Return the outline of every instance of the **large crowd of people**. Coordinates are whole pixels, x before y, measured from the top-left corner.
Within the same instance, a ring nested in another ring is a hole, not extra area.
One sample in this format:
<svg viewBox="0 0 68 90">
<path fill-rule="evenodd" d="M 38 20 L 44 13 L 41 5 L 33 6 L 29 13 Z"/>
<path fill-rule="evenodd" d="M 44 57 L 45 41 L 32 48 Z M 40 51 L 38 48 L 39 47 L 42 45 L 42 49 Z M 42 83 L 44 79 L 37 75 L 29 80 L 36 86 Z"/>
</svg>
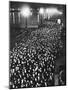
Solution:
<svg viewBox="0 0 68 90">
<path fill-rule="evenodd" d="M 54 79 L 55 67 L 56 55 L 60 50 L 61 48 L 62 50 L 63 44 L 61 40 L 61 27 L 62 29 L 61 25 L 57 25 L 56 23 L 52 23 L 51 21 L 50 26 L 51 24 L 52 28 L 48 27 L 47 28 L 45 24 L 45 27 L 39 27 L 41 28 L 34 30 L 36 31 L 32 31 L 28 39 L 28 40 L 23 43 L 22 40 L 19 44 L 15 44 L 17 45 L 11 50 L 10 51 L 10 75 L 9 73 L 10 81 L 10 88 L 24 88 L 41 87 L 50 86 L 54 86 Z"/>
</svg>

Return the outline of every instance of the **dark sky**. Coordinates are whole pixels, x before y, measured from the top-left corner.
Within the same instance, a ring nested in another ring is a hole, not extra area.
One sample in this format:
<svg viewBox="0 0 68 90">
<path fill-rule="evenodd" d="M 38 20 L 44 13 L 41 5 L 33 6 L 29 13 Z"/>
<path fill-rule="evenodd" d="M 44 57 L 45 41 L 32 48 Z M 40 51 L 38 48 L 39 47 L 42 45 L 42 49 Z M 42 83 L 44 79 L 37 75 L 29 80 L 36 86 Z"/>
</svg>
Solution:
<svg viewBox="0 0 68 90">
<path fill-rule="evenodd" d="M 13 8 L 19 8 L 23 6 L 25 4 L 29 5 L 31 8 L 36 9 L 42 7 L 46 7 L 44 8 L 51 7 L 57 7 L 58 9 L 62 9 L 66 6 L 63 4 L 53 4 L 41 3 L 37 3 L 33 2 L 35 3 L 31 2 L 33 3 L 27 2 L 20 2 L 10 1 L 9 4 L 10 2 L 10 7 Z"/>
</svg>

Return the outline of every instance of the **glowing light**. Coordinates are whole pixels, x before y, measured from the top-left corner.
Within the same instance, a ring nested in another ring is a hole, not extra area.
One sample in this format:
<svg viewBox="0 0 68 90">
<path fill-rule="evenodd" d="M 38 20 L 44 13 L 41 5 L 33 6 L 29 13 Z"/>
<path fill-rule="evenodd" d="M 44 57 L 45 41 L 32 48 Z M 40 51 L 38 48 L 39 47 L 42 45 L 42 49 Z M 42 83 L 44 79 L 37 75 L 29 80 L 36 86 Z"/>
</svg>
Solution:
<svg viewBox="0 0 68 90">
<path fill-rule="evenodd" d="M 53 14 L 61 14 L 63 13 L 56 8 L 47 8 L 46 11 L 46 13 Z"/>
<path fill-rule="evenodd" d="M 63 14 L 62 11 L 61 11 L 56 8 L 47 8 L 45 11 L 46 14 L 51 17 L 51 16 L 56 15 L 62 15 Z"/>
<path fill-rule="evenodd" d="M 43 15 L 44 13 L 44 8 L 40 8 L 39 13 Z"/>
<path fill-rule="evenodd" d="M 21 10 L 21 12 L 22 16 L 26 17 L 30 17 L 28 16 L 32 15 L 31 11 L 29 6 L 23 6 Z"/>
<path fill-rule="evenodd" d="M 61 19 L 58 19 L 57 22 L 59 24 L 61 24 Z"/>
</svg>

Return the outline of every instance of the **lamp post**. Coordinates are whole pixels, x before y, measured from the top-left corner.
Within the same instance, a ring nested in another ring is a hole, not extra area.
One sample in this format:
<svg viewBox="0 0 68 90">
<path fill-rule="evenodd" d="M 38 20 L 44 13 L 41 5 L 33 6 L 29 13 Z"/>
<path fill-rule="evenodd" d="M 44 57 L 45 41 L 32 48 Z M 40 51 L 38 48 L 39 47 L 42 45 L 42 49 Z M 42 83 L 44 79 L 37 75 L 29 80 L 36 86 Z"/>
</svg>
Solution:
<svg viewBox="0 0 68 90">
<path fill-rule="evenodd" d="M 25 28 L 27 28 L 27 20 L 30 15 L 32 15 L 31 10 L 29 6 L 23 6 L 21 10 L 21 13 L 22 15 L 25 19 Z"/>
<path fill-rule="evenodd" d="M 27 28 L 27 16 L 25 19 L 25 28 Z"/>
<path fill-rule="evenodd" d="M 44 13 L 44 8 L 40 8 L 39 10 L 39 14 L 41 18 L 41 23 L 42 25 L 42 20 Z"/>
</svg>

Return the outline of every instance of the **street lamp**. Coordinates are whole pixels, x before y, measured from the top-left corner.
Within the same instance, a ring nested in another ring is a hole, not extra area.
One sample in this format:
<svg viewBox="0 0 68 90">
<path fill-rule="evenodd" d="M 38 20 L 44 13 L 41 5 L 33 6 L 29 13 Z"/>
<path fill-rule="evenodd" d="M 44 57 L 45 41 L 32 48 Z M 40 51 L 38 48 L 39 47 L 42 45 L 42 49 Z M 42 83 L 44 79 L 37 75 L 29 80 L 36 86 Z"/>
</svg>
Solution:
<svg viewBox="0 0 68 90">
<path fill-rule="evenodd" d="M 39 14 L 43 15 L 44 13 L 44 8 L 40 8 L 39 10 Z"/>
<path fill-rule="evenodd" d="M 41 17 L 41 23 L 42 25 L 42 20 L 44 13 L 44 8 L 41 7 L 39 10 L 39 14 Z"/>
<path fill-rule="evenodd" d="M 21 10 L 21 15 L 25 18 L 26 22 L 26 29 L 27 27 L 27 19 L 31 14 L 32 16 L 32 14 L 31 10 L 29 6 L 23 6 Z"/>
</svg>

